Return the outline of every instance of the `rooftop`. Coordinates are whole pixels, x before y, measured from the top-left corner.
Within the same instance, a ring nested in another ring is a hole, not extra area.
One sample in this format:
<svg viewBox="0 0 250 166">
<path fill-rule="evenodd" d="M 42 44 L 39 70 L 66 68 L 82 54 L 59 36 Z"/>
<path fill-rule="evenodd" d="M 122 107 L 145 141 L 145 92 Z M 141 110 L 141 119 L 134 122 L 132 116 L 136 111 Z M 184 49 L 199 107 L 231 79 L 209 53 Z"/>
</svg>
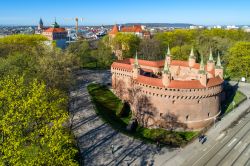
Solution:
<svg viewBox="0 0 250 166">
<path fill-rule="evenodd" d="M 197 89 L 206 88 L 202 85 L 199 80 L 171 80 L 170 84 L 169 84 L 168 88 L 187 89 Z M 165 60 L 156 61 L 152 61 L 142 60 L 138 59 L 138 62 L 141 67 L 143 71 L 150 72 L 154 71 L 153 70 L 145 68 L 146 67 L 150 67 L 163 68 L 165 61 Z M 139 75 L 136 81 L 144 84 L 153 86 L 164 87 L 162 83 L 162 79 L 160 78 L 155 78 L 142 75 Z M 113 63 L 111 67 L 116 68 L 123 70 L 130 71 L 133 69 L 132 64 L 136 61 L 132 58 L 127 58 L 129 59 L 120 60 Z M 221 84 L 224 81 L 219 77 L 215 77 L 213 78 L 209 78 L 206 87 L 211 87 Z M 182 66 L 189 67 L 188 61 L 172 60 L 170 66 Z M 194 67 L 192 67 L 198 70 L 199 70 L 201 64 L 195 63 Z M 213 70 L 209 73 L 213 75 L 214 75 L 214 70 Z"/>
</svg>

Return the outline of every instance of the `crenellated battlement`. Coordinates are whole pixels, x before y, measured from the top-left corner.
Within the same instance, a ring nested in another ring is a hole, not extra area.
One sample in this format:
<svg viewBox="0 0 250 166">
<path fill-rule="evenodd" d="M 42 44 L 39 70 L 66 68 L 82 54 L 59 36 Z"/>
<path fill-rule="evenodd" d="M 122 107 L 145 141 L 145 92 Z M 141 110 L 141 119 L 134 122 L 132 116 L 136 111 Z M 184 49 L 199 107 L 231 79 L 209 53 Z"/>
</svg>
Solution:
<svg viewBox="0 0 250 166">
<path fill-rule="evenodd" d="M 169 48 L 165 60 L 159 61 L 151 61 L 141 60 L 136 57 L 115 62 L 111 65 L 112 81 L 112 86 L 117 96 L 124 101 L 130 103 L 133 114 L 135 117 L 140 116 L 145 113 L 143 116 L 144 121 L 138 122 L 149 127 L 157 127 L 164 126 L 164 117 L 170 114 L 176 117 L 178 121 L 186 125 L 191 129 L 197 129 L 208 125 L 214 117 L 218 116 L 220 109 L 220 103 L 223 90 L 223 69 L 220 62 L 220 57 L 218 56 L 216 66 L 211 54 L 206 66 L 202 57 L 200 64 L 195 62 L 195 58 L 192 50 L 188 61 L 182 61 L 172 60 L 170 50 Z"/>
</svg>

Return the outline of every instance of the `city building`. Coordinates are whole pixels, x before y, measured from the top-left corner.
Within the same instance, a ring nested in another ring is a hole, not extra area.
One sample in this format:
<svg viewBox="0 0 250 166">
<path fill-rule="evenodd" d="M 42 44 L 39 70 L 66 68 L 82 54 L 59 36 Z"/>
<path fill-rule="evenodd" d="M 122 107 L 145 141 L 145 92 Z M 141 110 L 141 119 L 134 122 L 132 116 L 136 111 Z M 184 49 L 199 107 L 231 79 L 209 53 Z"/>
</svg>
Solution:
<svg viewBox="0 0 250 166">
<path fill-rule="evenodd" d="M 68 32 L 64 29 L 66 28 L 61 28 L 57 22 L 55 21 L 52 25 L 52 27 L 45 29 L 42 31 L 42 35 L 43 35 L 49 39 L 47 40 L 54 41 L 55 41 L 57 47 L 64 48 L 66 47 L 66 41 Z"/>
<path fill-rule="evenodd" d="M 113 62 L 111 67 L 112 77 L 112 87 L 115 94 L 123 101 L 129 104 L 131 108 L 133 117 L 137 119 L 138 123 L 143 126 L 149 128 L 184 129 L 199 130 L 209 125 L 214 122 L 216 118 L 220 113 L 220 102 L 224 99 L 223 90 L 223 68 L 220 61 L 220 57 L 218 54 L 216 65 L 211 50 L 210 51 L 210 55 L 206 65 L 204 63 L 203 57 L 201 58 L 201 62 L 196 64 L 193 48 L 187 61 L 172 60 L 169 47 L 165 60 L 157 61 L 150 61 L 137 59 L 137 54 L 133 60 L 132 58 Z"/>
<path fill-rule="evenodd" d="M 117 35 L 117 33 L 121 32 L 119 33 L 129 34 L 133 34 L 141 38 L 150 38 L 150 32 L 145 30 L 145 27 L 140 25 L 126 26 L 122 26 L 114 25 L 111 31 L 110 30 L 109 35 L 112 39 L 113 38 Z"/>
</svg>

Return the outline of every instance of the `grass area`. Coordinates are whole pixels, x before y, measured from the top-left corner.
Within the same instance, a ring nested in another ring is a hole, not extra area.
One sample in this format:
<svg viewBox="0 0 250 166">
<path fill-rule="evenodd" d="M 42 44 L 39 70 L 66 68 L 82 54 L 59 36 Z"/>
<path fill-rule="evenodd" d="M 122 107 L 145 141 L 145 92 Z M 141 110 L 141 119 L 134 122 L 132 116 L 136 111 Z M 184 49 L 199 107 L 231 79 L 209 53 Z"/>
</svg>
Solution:
<svg viewBox="0 0 250 166">
<path fill-rule="evenodd" d="M 131 111 L 125 116 L 121 116 L 121 111 L 128 110 L 119 98 L 118 98 L 107 88 L 98 84 L 91 84 L 87 87 L 89 93 L 91 96 L 92 100 L 96 107 L 96 112 L 104 121 L 108 123 L 114 128 L 126 134 L 152 143 L 157 141 L 161 143 L 166 144 L 177 146 L 182 146 L 186 144 L 200 133 L 196 132 L 188 131 L 186 132 L 169 131 L 162 129 L 150 129 L 139 126 L 137 127 L 136 132 L 132 133 L 127 132 L 126 128 L 131 118 Z"/>
<path fill-rule="evenodd" d="M 226 114 L 233 110 L 235 108 L 239 106 L 239 104 L 240 104 L 247 99 L 247 96 L 241 92 L 237 90 L 235 94 L 231 97 L 227 98 L 225 102 L 223 108 L 224 106 L 224 113 Z M 233 104 L 233 100 L 235 104 L 234 106 Z"/>
</svg>

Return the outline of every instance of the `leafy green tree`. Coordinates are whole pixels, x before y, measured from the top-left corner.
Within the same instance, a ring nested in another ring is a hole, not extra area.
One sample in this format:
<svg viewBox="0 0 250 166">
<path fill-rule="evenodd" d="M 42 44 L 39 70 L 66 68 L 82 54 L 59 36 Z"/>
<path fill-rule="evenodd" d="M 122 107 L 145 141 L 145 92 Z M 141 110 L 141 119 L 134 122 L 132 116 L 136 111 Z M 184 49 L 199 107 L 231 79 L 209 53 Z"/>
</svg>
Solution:
<svg viewBox="0 0 250 166">
<path fill-rule="evenodd" d="M 158 40 L 152 39 L 142 39 L 139 46 L 140 46 L 140 50 L 139 48 L 141 54 L 142 54 L 141 58 L 143 59 L 150 60 L 162 60 L 160 59 L 164 58 L 164 54 L 161 48 L 160 43 Z"/>
<path fill-rule="evenodd" d="M 38 69 L 37 77 L 35 77 L 45 81 L 46 85 L 50 87 L 59 88 L 64 90 L 68 90 L 69 86 L 72 85 L 72 73 L 74 69 L 79 67 L 79 58 L 76 56 L 72 54 L 63 52 L 63 51 L 59 49 L 54 49 L 56 50 L 47 50 L 47 52 L 45 52 L 43 56 L 38 57 L 37 62 L 38 62 L 37 71 Z"/>
<path fill-rule="evenodd" d="M 0 165 L 77 165 L 76 161 L 72 158 L 76 155 L 77 151 L 74 147 L 71 136 L 66 127 L 68 118 L 65 101 L 67 100 L 66 97 L 57 90 L 53 90 L 46 87 L 44 83 L 40 83 L 36 80 L 33 81 L 27 84 L 23 77 L 6 77 L 0 81 L 0 137 L 1 135 L 0 144 Z"/>
<path fill-rule="evenodd" d="M 112 52 L 111 47 L 110 47 L 101 40 L 102 41 L 99 41 L 98 45 L 98 49 L 96 51 L 92 52 L 93 57 L 95 57 L 99 65 L 99 67 L 106 68 L 108 67 L 109 68 L 114 59 L 113 53 Z"/>
<path fill-rule="evenodd" d="M 182 47 L 176 46 L 172 48 L 171 49 L 172 58 L 176 60 L 188 60 L 188 59 L 190 52 L 191 49 L 193 47 L 189 45 L 183 45 Z"/>
<path fill-rule="evenodd" d="M 124 58 L 133 57 L 135 54 L 136 50 L 140 49 L 139 48 L 140 38 L 135 35 L 131 34 L 126 34 L 118 33 L 114 39 L 112 41 L 112 48 L 115 50 L 122 50 L 122 57 Z"/>
<path fill-rule="evenodd" d="M 41 35 L 12 35 L 2 38 L 0 38 L 0 57 L 5 57 L 16 52 L 21 53 L 19 52 L 24 53 L 28 55 L 32 55 L 35 52 L 42 53 L 44 50 L 44 46 L 43 48 L 44 43 L 47 39 L 47 38 Z"/>
<path fill-rule="evenodd" d="M 250 42 L 239 42 L 234 45 L 234 46 L 230 48 L 229 53 L 225 60 L 226 60 L 227 66 L 227 71 L 231 76 L 236 77 L 243 76 L 247 78 L 248 76 L 249 78 L 250 68 Z"/>
<path fill-rule="evenodd" d="M 89 43 L 86 41 L 77 41 L 79 42 L 72 43 L 68 46 L 67 50 L 67 54 L 68 53 L 78 56 L 80 59 L 82 67 L 83 66 L 87 63 L 91 62 L 92 59 L 90 51 L 91 51 L 90 48 Z"/>
</svg>

